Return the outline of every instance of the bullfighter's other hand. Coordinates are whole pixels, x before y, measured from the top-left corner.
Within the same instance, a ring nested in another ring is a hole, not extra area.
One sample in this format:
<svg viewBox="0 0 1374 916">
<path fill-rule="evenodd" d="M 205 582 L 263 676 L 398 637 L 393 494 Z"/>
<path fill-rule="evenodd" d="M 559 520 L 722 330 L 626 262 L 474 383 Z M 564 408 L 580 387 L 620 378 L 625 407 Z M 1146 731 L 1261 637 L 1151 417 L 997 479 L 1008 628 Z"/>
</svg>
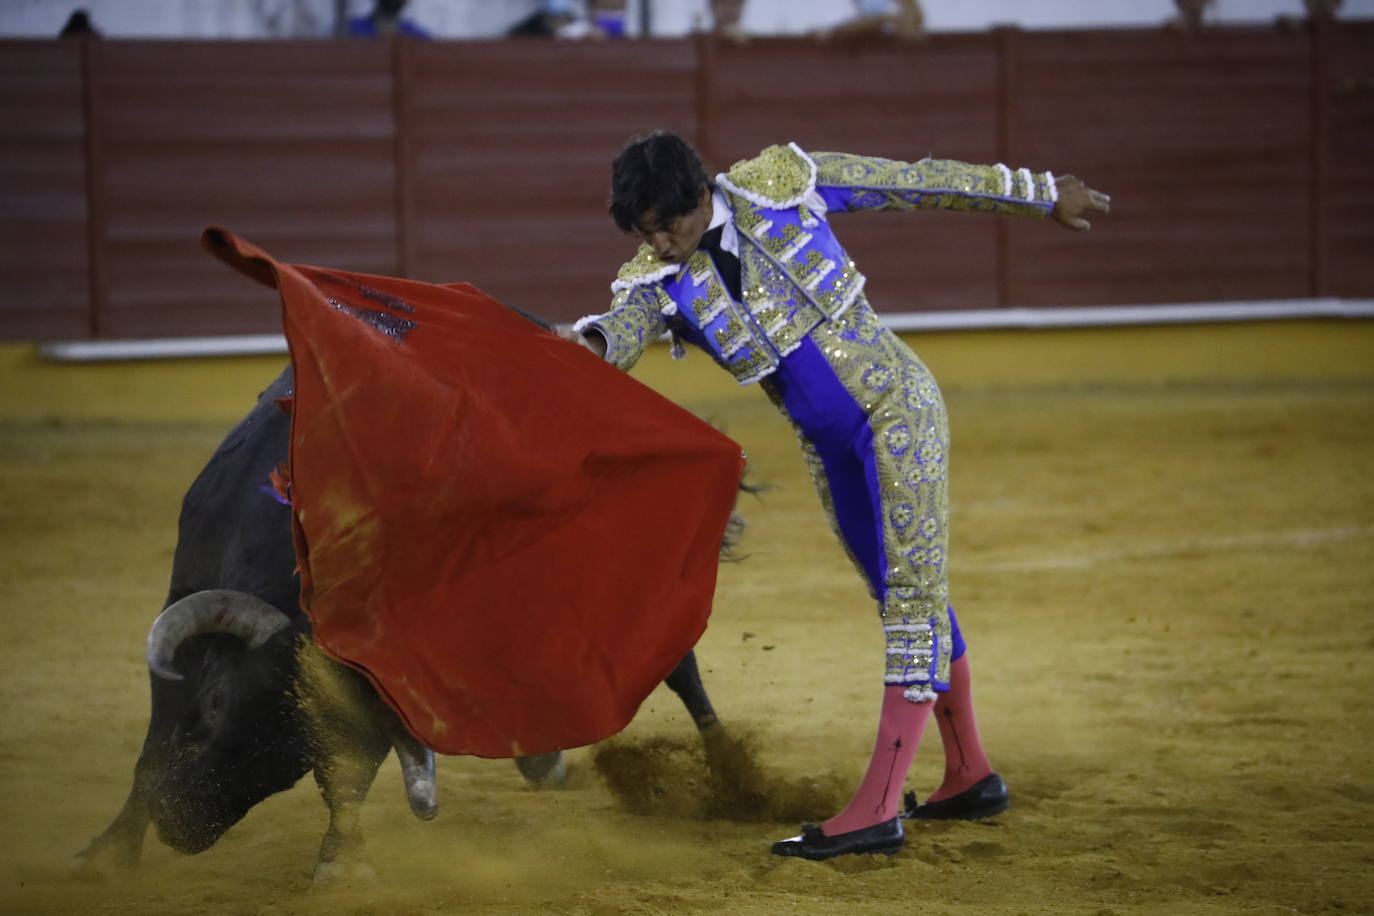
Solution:
<svg viewBox="0 0 1374 916">
<path fill-rule="evenodd" d="M 586 335 L 574 329 L 572 325 L 560 324 L 555 327 L 556 334 L 564 340 L 574 343 L 587 349 L 593 353 L 599 358 L 604 358 L 606 351 L 606 340 L 600 333 L 594 332 Z"/>
<path fill-rule="evenodd" d="M 1050 215 L 1064 227 L 1077 231 L 1088 231 L 1092 226 L 1083 215 L 1090 212 L 1096 212 L 1105 214 L 1110 212 L 1110 196 L 1106 194 L 1087 187 L 1082 180 L 1072 175 L 1064 175 L 1055 179 L 1058 199 Z"/>
</svg>

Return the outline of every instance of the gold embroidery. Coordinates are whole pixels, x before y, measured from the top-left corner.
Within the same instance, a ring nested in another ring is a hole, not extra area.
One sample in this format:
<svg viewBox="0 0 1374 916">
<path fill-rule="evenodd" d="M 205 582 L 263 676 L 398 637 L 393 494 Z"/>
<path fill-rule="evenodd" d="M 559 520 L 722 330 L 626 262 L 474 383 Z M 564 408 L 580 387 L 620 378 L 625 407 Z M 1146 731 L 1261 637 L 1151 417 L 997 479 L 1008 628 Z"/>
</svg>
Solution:
<svg viewBox="0 0 1374 916">
<path fill-rule="evenodd" d="M 651 246 L 645 243 L 640 245 L 634 257 L 629 261 L 622 265 L 612 286 L 613 290 L 620 290 L 634 286 L 640 286 L 672 275 L 680 269 L 680 265 L 665 263 L 654 254 Z"/>
<path fill-rule="evenodd" d="M 807 252 L 803 258 L 799 259 L 802 265 L 798 271 L 801 281 L 801 285 L 810 293 L 814 294 L 823 280 L 835 269 L 835 262 L 825 257 L 821 252 L 813 250 Z"/>
<path fill-rule="evenodd" d="M 883 327 L 861 293 L 852 307 L 837 319 L 820 324 L 810 333 L 844 387 L 869 416 L 880 494 L 882 531 L 887 570 L 885 583 L 886 599 L 879 609 L 886 627 L 931 624 L 938 652 L 934 674 L 940 682 L 948 682 L 949 646 L 947 553 L 948 537 L 947 417 L 937 385 L 922 362 L 900 339 Z M 913 671 L 927 671 L 932 641 L 908 630 L 888 629 L 888 665 L 888 683 L 911 683 L 919 679 Z M 832 526 L 837 528 L 833 504 L 819 463 L 807 459 Z"/>
<path fill-rule="evenodd" d="M 721 325 L 714 330 L 713 334 L 718 350 L 725 359 L 729 360 L 751 342 L 751 335 L 738 318 L 732 314 Z"/>
<path fill-rule="evenodd" d="M 1028 192 L 1021 179 L 1006 180 L 1013 174 L 1004 167 L 977 165 L 952 160 L 924 159 L 913 163 L 834 152 L 811 153 L 818 170 L 818 185 L 851 189 L 850 209 L 900 210 L 936 208 L 959 211 L 976 211 L 1015 215 L 1044 216 L 1052 207 L 1049 179 L 1043 174 Z"/>
<path fill-rule="evenodd" d="M 666 329 L 666 322 L 662 313 L 663 300 L 667 298 L 659 287 L 637 287 L 618 290 L 612 297 L 611 310 L 586 322 L 584 327 L 590 327 L 601 333 L 607 342 L 607 360 L 623 370 L 628 370 L 636 363 L 646 346 L 663 334 Z"/>
<path fill-rule="evenodd" d="M 774 145 L 766 148 L 755 157 L 735 163 L 725 175 L 724 182 L 731 190 L 742 193 L 761 204 L 777 208 L 795 206 L 814 186 L 814 173 L 812 164 L 791 147 Z"/>
</svg>

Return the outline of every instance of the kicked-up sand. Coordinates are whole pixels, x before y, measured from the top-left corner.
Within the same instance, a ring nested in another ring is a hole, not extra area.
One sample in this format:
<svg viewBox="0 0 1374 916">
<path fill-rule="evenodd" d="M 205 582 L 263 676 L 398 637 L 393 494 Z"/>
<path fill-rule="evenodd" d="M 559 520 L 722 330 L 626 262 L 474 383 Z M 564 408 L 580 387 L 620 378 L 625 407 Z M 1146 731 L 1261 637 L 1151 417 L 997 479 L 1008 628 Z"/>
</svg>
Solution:
<svg viewBox="0 0 1374 916">
<path fill-rule="evenodd" d="M 384 765 L 362 817 L 378 879 L 315 887 L 309 879 L 327 814 L 310 779 L 262 804 L 205 854 L 181 857 L 149 836 L 137 871 L 100 880 L 72 876 L 68 862 L 119 810 L 146 727 L 149 697 L 142 641 L 166 591 L 180 497 L 222 436 L 281 366 L 274 358 L 70 367 L 42 363 L 26 348 L 0 347 L 0 912 L 171 914 L 980 914 L 1374 913 L 1374 341 L 1368 321 L 1037 335 L 933 336 L 913 341 L 945 385 L 952 421 L 952 595 L 968 640 L 983 739 L 1014 796 L 1009 813 L 978 823 L 912 823 L 902 853 L 812 862 L 772 858 L 768 845 L 842 806 L 866 762 L 877 712 L 883 646 L 875 612 L 823 518 L 789 429 L 758 391 L 738 388 L 700 353 L 673 365 L 658 348 L 637 373 L 744 444 L 762 494 L 744 499 L 743 561 L 723 566 L 711 624 L 698 649 L 705 683 L 730 732 L 715 771 L 677 698 L 661 687 L 623 734 L 595 748 L 573 750 L 567 789 L 531 792 L 508 760 L 439 759 L 440 817 L 426 824 L 410 817 L 394 758 Z M 938 730 L 929 728 L 907 786 L 924 797 L 942 772 Z"/>
</svg>

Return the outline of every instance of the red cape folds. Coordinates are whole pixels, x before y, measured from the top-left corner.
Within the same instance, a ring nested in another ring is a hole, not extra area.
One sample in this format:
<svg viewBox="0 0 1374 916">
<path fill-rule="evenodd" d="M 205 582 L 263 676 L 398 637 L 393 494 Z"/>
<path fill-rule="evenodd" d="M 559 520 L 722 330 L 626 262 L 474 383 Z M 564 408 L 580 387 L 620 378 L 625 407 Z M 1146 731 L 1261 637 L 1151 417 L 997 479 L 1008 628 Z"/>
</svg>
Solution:
<svg viewBox="0 0 1374 916">
<path fill-rule="evenodd" d="M 719 548 L 744 462 L 738 445 L 689 413 L 587 352 L 522 318 L 468 284 L 446 286 L 283 263 L 225 231 L 210 227 L 202 238 L 208 250 L 248 276 L 279 289 L 296 382 L 290 461 L 294 535 L 305 607 L 319 645 L 330 655 L 363 671 L 418 738 L 439 752 L 497 757 L 527 755 L 592 743 L 623 729 L 650 691 L 668 674 L 704 632 L 715 584 Z"/>
</svg>

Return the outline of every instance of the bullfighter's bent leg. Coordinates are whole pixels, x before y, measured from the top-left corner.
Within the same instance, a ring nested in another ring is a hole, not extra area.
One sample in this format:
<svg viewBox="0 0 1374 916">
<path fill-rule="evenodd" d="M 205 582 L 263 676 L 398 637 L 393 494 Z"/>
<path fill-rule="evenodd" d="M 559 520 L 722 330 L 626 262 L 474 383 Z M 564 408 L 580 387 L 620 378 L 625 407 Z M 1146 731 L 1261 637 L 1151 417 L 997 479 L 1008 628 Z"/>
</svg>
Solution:
<svg viewBox="0 0 1374 916">
<path fill-rule="evenodd" d="M 788 371 L 766 385 L 771 396 L 794 421 L 822 500 L 836 532 L 880 605 L 888 644 L 882 711 L 872 756 L 862 783 L 845 809 L 821 826 L 825 839 L 864 830 L 862 851 L 874 851 L 866 832 L 876 829 L 875 844 L 901 848 L 899 813 L 902 787 L 938 690 L 947 688 L 936 661 L 942 648 L 947 659 L 944 562 L 946 530 L 943 403 L 929 376 L 908 349 L 879 333 L 877 350 L 886 350 L 862 377 L 882 384 L 883 391 L 857 396 L 828 362 L 824 351 L 809 340 L 787 358 Z M 797 841 L 784 841 L 773 848 L 777 854 L 811 856 L 821 844 L 805 835 Z M 828 353 L 854 352 L 855 345 L 837 343 Z"/>
<path fill-rule="evenodd" d="M 988 776 L 993 771 L 981 742 L 974 711 L 969 660 L 952 608 L 950 614 L 953 637 L 953 648 L 950 669 L 950 690 L 939 695 L 934 710 L 944 749 L 945 765 L 943 780 L 939 788 L 927 799 L 928 803 L 942 800 L 965 791 Z"/>
<path fill-rule="evenodd" d="M 879 722 L 871 757 L 863 778 L 846 808 L 822 824 L 822 831 L 828 838 L 863 830 L 896 818 L 900 810 L 902 788 L 933 708 L 926 696 L 930 654 L 914 658 L 905 638 L 896 652 L 889 646 L 887 670 L 890 677 L 895 667 L 905 675 L 913 665 L 923 669 L 918 673 L 927 678 L 919 697 L 914 697 L 910 679 L 884 685 Z M 879 491 L 881 474 L 873 455 L 872 434 L 864 427 L 838 450 L 824 447 L 816 449 L 825 483 L 823 493 L 840 535 L 857 567 L 881 601 L 887 596 L 891 564 L 881 523 L 883 503 Z M 924 636 L 932 631 L 930 624 L 923 624 Z"/>
<path fill-rule="evenodd" d="M 952 632 L 952 655 L 949 691 L 940 694 L 934 708 L 944 747 L 945 769 L 942 783 L 925 804 L 917 805 L 913 792 L 907 794 L 905 816 L 918 819 L 958 819 L 971 820 L 992 816 L 1006 810 L 1010 804 L 1010 793 L 998 774 L 993 771 L 982 746 L 973 712 L 971 678 L 966 647 L 951 607 L 949 612 Z"/>
</svg>

